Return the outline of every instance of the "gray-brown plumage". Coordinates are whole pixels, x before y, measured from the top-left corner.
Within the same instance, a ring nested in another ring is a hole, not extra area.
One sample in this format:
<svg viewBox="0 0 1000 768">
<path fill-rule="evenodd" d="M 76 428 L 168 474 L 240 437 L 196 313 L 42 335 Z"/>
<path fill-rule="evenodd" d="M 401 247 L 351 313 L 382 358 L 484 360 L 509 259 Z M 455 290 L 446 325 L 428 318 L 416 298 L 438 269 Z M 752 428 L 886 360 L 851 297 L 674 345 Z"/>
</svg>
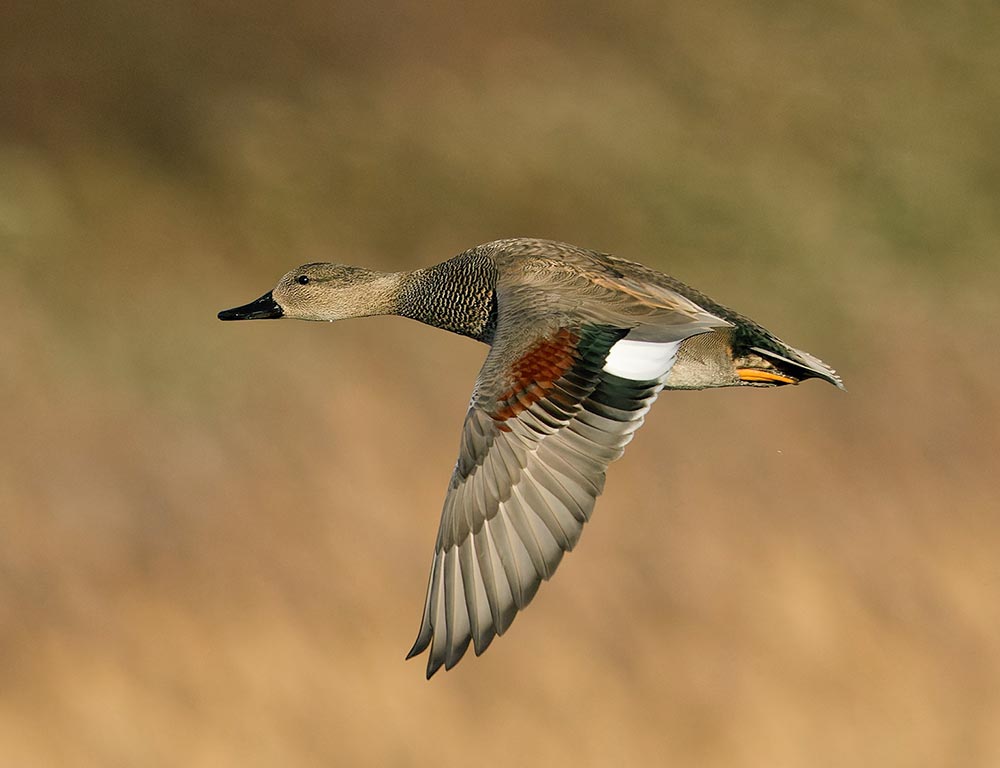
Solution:
<svg viewBox="0 0 1000 768">
<path fill-rule="evenodd" d="M 487 343 L 491 347 L 476 383 L 462 433 L 458 460 L 445 499 L 419 633 L 408 658 L 430 648 L 426 675 L 456 665 L 472 642 L 478 656 L 505 630 L 576 542 L 603 488 L 608 465 L 620 456 L 661 389 L 695 389 L 724 386 L 777 386 L 817 377 L 842 388 L 840 377 L 821 361 L 782 342 L 767 330 L 676 280 L 639 264 L 566 244 L 534 239 L 508 239 L 481 245 L 436 266 L 411 272 L 383 273 L 346 265 L 308 264 L 288 272 L 271 292 L 248 305 L 219 313 L 224 320 L 288 317 L 318 321 L 382 314 L 401 315 Z"/>
</svg>

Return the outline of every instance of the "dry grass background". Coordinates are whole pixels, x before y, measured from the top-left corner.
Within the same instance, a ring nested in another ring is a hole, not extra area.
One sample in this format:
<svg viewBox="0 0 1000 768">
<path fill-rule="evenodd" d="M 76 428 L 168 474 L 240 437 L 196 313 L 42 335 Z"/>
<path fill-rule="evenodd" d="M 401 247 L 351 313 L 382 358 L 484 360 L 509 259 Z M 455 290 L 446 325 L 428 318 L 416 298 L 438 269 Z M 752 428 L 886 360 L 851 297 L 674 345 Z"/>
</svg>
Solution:
<svg viewBox="0 0 1000 768">
<path fill-rule="evenodd" d="M 569 765 L 824 766 L 994 766 L 1000 764 L 1000 408 L 997 291 L 1000 286 L 1000 14 L 994 3 L 792 2 L 470 3 L 60 2 L 50 0 L 0 9 L 0 404 L 0 764 L 7 766 Z M 438 261 L 476 243 L 511 234 L 562 238 L 647 262 L 685 279 L 839 367 L 850 392 L 814 383 L 796 389 L 667 394 L 619 465 L 580 545 L 503 640 L 428 684 L 420 662 L 402 662 L 417 627 L 437 518 L 482 347 L 405 321 L 219 324 L 214 312 L 260 295 L 291 265 L 323 258 L 397 269 Z"/>
</svg>

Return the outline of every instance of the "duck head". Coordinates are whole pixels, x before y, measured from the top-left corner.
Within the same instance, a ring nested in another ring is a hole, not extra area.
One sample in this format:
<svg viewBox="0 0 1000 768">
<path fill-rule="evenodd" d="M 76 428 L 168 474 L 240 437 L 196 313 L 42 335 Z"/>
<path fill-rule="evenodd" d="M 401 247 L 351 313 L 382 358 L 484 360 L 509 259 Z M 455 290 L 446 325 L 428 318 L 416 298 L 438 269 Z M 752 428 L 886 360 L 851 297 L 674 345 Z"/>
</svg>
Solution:
<svg viewBox="0 0 1000 768">
<path fill-rule="evenodd" d="M 313 263 L 300 266 L 286 273 L 272 290 L 249 304 L 218 312 L 219 320 L 243 320 L 287 318 L 330 322 L 347 318 L 390 313 L 393 309 L 393 289 L 398 287 L 397 275 L 378 272 L 354 266 L 326 263 Z"/>
</svg>

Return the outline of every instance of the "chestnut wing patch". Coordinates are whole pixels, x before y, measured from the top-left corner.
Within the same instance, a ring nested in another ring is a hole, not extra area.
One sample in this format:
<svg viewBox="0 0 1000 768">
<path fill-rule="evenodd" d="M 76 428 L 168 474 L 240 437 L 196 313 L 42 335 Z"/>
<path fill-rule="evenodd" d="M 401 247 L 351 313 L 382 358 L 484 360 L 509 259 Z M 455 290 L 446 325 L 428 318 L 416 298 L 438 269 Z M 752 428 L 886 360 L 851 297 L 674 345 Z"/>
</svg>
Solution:
<svg viewBox="0 0 1000 768">
<path fill-rule="evenodd" d="M 510 372 L 511 387 L 498 396 L 496 408 L 490 413 L 498 423 L 498 428 L 504 431 L 510 430 L 503 422 L 517 416 L 543 398 L 552 397 L 560 407 L 569 408 L 573 405 L 562 391 L 556 389 L 556 382 L 567 374 L 579 360 L 577 348 L 581 338 L 578 332 L 566 328 L 558 330 L 549 337 L 540 339 L 515 361 Z"/>
</svg>

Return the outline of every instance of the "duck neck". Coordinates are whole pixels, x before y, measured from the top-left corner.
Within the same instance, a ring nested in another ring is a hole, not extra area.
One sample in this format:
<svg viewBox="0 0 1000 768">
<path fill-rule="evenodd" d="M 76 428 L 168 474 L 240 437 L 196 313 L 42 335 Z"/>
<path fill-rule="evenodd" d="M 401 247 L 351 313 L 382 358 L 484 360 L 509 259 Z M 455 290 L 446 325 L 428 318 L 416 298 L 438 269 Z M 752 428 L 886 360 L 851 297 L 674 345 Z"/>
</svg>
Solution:
<svg viewBox="0 0 1000 768">
<path fill-rule="evenodd" d="M 397 299 L 395 314 L 491 344 L 496 323 L 496 302 L 495 297 L 496 267 L 492 259 L 473 252 L 467 252 L 441 264 L 407 273 Z"/>
</svg>

